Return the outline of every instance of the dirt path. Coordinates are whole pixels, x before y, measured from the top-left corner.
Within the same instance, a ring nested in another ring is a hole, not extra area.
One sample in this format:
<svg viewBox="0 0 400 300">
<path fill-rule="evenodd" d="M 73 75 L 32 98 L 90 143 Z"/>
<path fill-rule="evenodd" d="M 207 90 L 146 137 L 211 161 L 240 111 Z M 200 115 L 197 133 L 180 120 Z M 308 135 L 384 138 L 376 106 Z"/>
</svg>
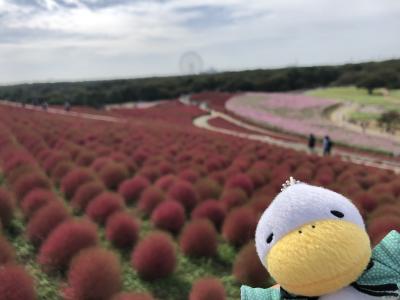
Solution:
<svg viewBox="0 0 400 300">
<path fill-rule="evenodd" d="M 308 149 L 306 145 L 299 142 L 294 142 L 284 141 L 268 135 L 268 131 L 256 126 L 251 125 L 227 115 L 227 114 L 207 109 L 202 109 L 209 114 L 198 117 L 192 121 L 194 126 L 208 130 L 251 140 L 262 142 L 279 146 L 285 148 L 308 152 Z M 355 154 L 341 150 L 335 150 L 334 154 L 340 156 L 343 161 L 349 161 L 353 163 L 394 171 L 396 173 L 400 174 L 400 163 L 387 160 L 383 160 L 368 156 Z M 259 132 L 261 134 L 248 134 L 214 126 L 208 123 L 208 121 L 215 118 L 221 118 L 237 126 Z M 321 155 L 323 154 L 319 153 L 317 154 Z"/>
</svg>

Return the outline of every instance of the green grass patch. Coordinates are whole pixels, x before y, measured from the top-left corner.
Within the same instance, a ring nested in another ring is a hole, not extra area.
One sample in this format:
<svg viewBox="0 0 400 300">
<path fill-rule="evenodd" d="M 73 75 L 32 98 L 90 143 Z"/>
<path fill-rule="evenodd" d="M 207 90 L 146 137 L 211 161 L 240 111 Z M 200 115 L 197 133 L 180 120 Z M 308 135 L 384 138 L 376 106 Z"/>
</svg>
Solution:
<svg viewBox="0 0 400 300">
<path fill-rule="evenodd" d="M 382 92 L 378 88 L 371 96 L 366 89 L 360 89 L 356 87 L 352 86 L 350 87 L 338 87 L 324 88 L 312 90 L 305 93 L 308 95 L 323 98 L 332 99 L 347 102 L 353 102 L 365 105 L 372 105 L 381 107 L 388 110 L 393 109 L 400 111 L 400 90 L 390 90 L 388 96 L 384 96 Z"/>
<path fill-rule="evenodd" d="M 380 115 L 378 114 L 363 112 L 353 112 L 349 115 L 349 119 L 352 121 L 358 122 L 367 121 L 374 121 L 378 119 Z"/>
</svg>

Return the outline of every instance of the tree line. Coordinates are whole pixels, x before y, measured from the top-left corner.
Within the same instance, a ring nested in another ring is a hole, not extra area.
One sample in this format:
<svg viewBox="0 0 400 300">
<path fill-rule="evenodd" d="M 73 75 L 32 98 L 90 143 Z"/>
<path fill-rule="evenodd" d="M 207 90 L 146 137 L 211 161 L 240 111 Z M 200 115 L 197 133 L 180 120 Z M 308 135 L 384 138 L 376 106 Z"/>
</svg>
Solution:
<svg viewBox="0 0 400 300">
<path fill-rule="evenodd" d="M 67 101 L 74 105 L 78 104 L 99 107 L 105 104 L 109 104 L 139 101 L 151 101 L 163 99 L 174 99 L 183 94 L 195 93 L 205 91 L 222 91 L 226 92 L 253 91 L 279 92 L 310 89 L 320 87 L 354 85 L 366 88 L 372 93 L 374 88 L 383 87 L 390 89 L 400 88 L 400 59 L 377 62 L 373 62 L 341 65 L 335 66 L 291 67 L 276 69 L 264 69 L 185 76 L 141 78 L 137 79 L 127 79 L 96 81 L 23 84 L 8 86 L 0 86 L 0 99 L 5 99 L 27 103 L 36 102 L 34 103 L 46 102 L 50 104 L 61 104 Z"/>
</svg>

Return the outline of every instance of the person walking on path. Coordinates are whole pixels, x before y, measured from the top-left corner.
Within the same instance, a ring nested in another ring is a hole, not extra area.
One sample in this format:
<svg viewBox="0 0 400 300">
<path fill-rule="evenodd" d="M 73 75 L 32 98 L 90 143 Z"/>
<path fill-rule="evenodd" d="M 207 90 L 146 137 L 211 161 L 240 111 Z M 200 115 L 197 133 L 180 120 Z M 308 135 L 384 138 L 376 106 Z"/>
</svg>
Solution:
<svg viewBox="0 0 400 300">
<path fill-rule="evenodd" d="M 316 140 L 315 136 L 311 133 L 309 136 L 308 143 L 308 147 L 311 153 L 315 153 L 314 152 L 316 142 Z"/>
<path fill-rule="evenodd" d="M 329 155 L 331 154 L 332 146 L 333 148 L 333 143 L 329 136 L 327 135 L 326 135 L 323 140 L 323 154 L 324 156 Z"/>
</svg>

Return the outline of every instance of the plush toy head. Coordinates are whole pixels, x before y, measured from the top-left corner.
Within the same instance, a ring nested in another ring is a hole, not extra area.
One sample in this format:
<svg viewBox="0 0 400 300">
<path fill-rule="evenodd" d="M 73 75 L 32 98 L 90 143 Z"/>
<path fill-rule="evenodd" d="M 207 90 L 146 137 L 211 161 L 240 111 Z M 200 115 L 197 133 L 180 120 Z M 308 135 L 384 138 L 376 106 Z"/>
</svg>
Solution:
<svg viewBox="0 0 400 300">
<path fill-rule="evenodd" d="M 370 240 L 365 230 L 365 225 L 357 208 L 345 197 L 335 192 L 319 187 L 297 182 L 291 179 L 262 215 L 256 230 L 256 248 L 261 261 L 275 280 L 288 292 L 297 295 L 312 297 L 331 293 L 347 286 L 356 280 L 366 268 L 371 258 Z"/>
</svg>

